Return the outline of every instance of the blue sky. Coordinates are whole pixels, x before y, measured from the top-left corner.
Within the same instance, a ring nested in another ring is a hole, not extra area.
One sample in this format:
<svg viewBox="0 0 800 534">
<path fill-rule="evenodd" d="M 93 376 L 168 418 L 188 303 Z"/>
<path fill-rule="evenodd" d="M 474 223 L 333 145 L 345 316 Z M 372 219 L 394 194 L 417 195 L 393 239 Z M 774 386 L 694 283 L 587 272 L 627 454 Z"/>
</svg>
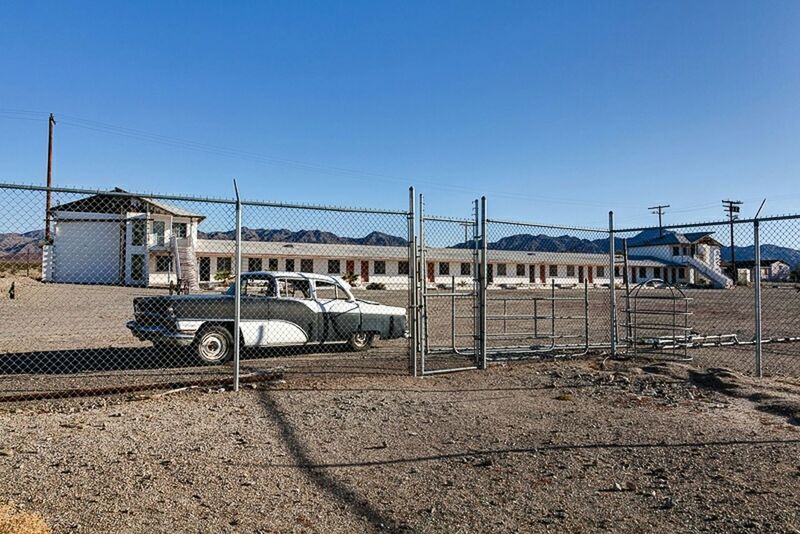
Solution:
<svg viewBox="0 0 800 534">
<path fill-rule="evenodd" d="M 621 223 L 656 222 L 645 208 L 656 203 L 671 204 L 667 222 L 719 219 L 722 197 L 744 200 L 743 214 L 751 216 L 764 196 L 768 198 L 766 214 L 800 211 L 800 3 L 796 2 L 590 2 L 135 2 L 4 2 L 0 19 L 0 181 L 40 183 L 45 177 L 46 112 L 57 113 L 55 184 L 229 197 L 234 176 L 247 198 L 403 209 L 409 184 L 425 192 L 430 212 L 468 216 L 472 197 L 487 193 L 493 217 L 590 226 L 606 225 L 607 211 L 614 208 Z"/>
</svg>

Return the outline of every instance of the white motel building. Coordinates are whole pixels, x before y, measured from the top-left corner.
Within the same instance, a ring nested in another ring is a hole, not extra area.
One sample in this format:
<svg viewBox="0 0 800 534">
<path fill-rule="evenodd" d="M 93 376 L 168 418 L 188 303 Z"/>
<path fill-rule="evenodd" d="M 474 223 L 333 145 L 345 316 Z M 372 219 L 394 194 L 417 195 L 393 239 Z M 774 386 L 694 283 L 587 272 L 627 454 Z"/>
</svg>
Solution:
<svg viewBox="0 0 800 534">
<path fill-rule="evenodd" d="M 48 282 L 163 287 L 182 279 L 193 289 L 217 285 L 233 267 L 234 244 L 232 240 L 198 238 L 198 227 L 206 217 L 149 198 L 100 194 L 52 207 L 50 214 L 53 226 L 53 239 L 43 250 L 43 279 Z M 408 247 L 252 241 L 242 241 L 243 271 L 296 271 L 340 275 L 355 273 L 357 286 L 377 281 L 392 289 L 408 287 Z M 632 283 L 658 277 L 674 284 L 706 283 L 719 288 L 731 287 L 732 282 L 720 268 L 720 245 L 708 232 L 688 234 L 667 232 L 662 235 L 629 240 L 629 276 Z M 607 254 L 499 250 L 488 251 L 490 287 L 511 287 L 572 286 L 586 281 L 591 286 L 608 286 L 610 279 Z M 426 253 L 426 279 L 430 286 L 472 283 L 472 251 L 455 248 L 429 248 Z M 621 264 L 614 274 L 617 283 L 621 282 Z"/>
</svg>

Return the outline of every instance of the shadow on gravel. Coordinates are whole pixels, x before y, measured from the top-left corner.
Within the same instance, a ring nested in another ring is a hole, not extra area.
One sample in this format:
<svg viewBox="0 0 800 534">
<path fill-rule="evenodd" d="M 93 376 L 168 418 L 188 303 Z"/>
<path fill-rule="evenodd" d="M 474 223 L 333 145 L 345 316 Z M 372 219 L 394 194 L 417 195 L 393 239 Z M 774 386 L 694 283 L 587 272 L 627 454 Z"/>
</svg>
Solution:
<svg viewBox="0 0 800 534">
<path fill-rule="evenodd" d="M 392 519 L 385 516 L 366 499 L 330 474 L 323 471 L 315 464 L 310 450 L 297 435 L 294 428 L 268 391 L 261 396 L 261 403 L 267 414 L 275 424 L 284 443 L 295 462 L 294 467 L 302 469 L 310 481 L 318 488 L 344 505 L 354 514 L 358 517 L 364 517 L 375 527 L 380 529 L 399 530 Z"/>
<path fill-rule="evenodd" d="M 609 443 L 600 443 L 553 445 L 544 445 L 537 447 L 493 449 L 483 449 L 406 458 L 399 458 L 359 462 L 315 463 L 298 460 L 296 464 L 273 464 L 269 467 L 284 468 L 302 468 L 308 470 L 339 468 L 370 467 L 433 461 L 488 457 L 496 455 L 517 454 L 537 454 L 543 452 L 552 452 L 601 449 L 645 449 L 718 447 L 741 446 L 786 445 L 800 445 L 800 438 L 787 440 L 740 440 L 697 442 L 658 443 L 631 443 L 627 444 Z"/>
<path fill-rule="evenodd" d="M 177 350 L 173 348 L 168 350 L 149 347 L 118 347 L 22 352 L 0 354 L 0 375 L 14 375 L 18 374 L 47 375 L 72 374 L 84 372 L 195 368 L 224 369 L 224 366 L 205 366 L 198 362 L 189 349 Z M 396 364 L 397 358 L 377 357 L 373 359 L 345 357 L 351 353 L 339 347 L 322 349 L 318 346 L 266 348 L 250 348 L 242 350 L 242 367 L 257 363 L 253 360 L 309 355 L 320 355 L 319 361 L 308 361 L 294 370 L 311 374 L 352 373 L 364 374 L 375 373 L 391 374 L 402 370 Z"/>
</svg>

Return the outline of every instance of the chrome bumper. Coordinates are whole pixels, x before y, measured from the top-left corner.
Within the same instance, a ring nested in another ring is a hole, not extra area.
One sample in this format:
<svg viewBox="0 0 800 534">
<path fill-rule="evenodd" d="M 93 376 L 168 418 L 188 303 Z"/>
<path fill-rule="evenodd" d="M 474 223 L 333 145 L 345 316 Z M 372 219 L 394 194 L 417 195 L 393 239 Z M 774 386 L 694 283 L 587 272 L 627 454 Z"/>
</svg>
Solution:
<svg viewBox="0 0 800 534">
<path fill-rule="evenodd" d="M 134 336 L 140 340 L 158 342 L 167 342 L 182 346 L 187 346 L 191 344 L 195 337 L 190 334 L 186 334 L 159 326 L 144 326 L 140 325 L 135 321 L 129 321 L 126 325 L 131 331 Z"/>
</svg>

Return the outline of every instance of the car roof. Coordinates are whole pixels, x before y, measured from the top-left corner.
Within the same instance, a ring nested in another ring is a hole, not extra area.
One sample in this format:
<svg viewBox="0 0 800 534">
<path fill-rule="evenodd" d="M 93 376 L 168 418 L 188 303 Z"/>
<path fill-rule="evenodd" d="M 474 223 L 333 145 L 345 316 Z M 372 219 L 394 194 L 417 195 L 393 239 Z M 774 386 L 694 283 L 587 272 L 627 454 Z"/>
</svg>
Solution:
<svg viewBox="0 0 800 534">
<path fill-rule="evenodd" d="M 331 282 L 340 281 L 331 276 L 322 274 L 299 272 L 277 271 L 249 271 L 251 272 L 242 273 L 242 277 L 256 275 L 266 275 L 278 278 L 282 278 L 304 280 L 317 280 Z"/>
</svg>

